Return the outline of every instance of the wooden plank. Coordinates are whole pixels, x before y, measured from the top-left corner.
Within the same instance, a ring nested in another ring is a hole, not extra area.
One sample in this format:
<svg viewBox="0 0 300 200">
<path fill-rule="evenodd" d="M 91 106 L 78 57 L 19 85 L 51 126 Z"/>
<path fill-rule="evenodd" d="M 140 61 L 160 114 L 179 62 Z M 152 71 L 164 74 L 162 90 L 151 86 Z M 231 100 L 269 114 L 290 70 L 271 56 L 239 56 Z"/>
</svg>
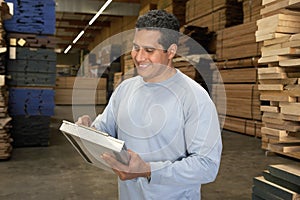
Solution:
<svg viewBox="0 0 300 200">
<path fill-rule="evenodd" d="M 292 103 L 280 102 L 279 107 L 280 105 L 281 113 L 289 115 L 293 115 L 300 116 L 300 103 L 296 102 Z"/>
<path fill-rule="evenodd" d="M 279 62 L 285 60 L 291 59 L 293 57 L 289 56 L 276 55 L 272 56 L 262 57 L 258 60 L 258 63 L 264 63 Z"/>
<path fill-rule="evenodd" d="M 298 193 L 300 190 L 300 167 L 299 165 L 283 164 L 277 164 L 275 165 L 270 165 L 268 168 L 269 172 L 270 170 L 271 175 L 286 181 L 292 183 L 297 186 L 298 186 Z"/>
<path fill-rule="evenodd" d="M 260 106 L 260 110 L 263 112 L 271 112 L 278 113 L 279 111 L 279 107 L 275 106 Z"/>
<path fill-rule="evenodd" d="M 279 67 L 269 67 L 267 68 L 258 68 L 258 74 L 271 74 L 278 73 L 282 73 L 284 72 L 283 68 Z"/>
<path fill-rule="evenodd" d="M 270 40 L 277 39 L 283 37 L 287 37 L 291 35 L 292 34 L 284 33 L 263 33 L 263 35 L 258 35 L 261 34 L 262 34 L 262 32 L 258 32 L 256 33 L 255 31 L 256 41 L 257 42 L 268 40 Z"/>
<path fill-rule="evenodd" d="M 258 176 L 260 177 L 255 177 L 253 180 L 254 185 L 261 189 L 265 191 L 268 191 L 273 194 L 283 199 L 288 200 L 293 200 L 300 197 L 300 195 L 292 191 L 280 186 L 269 181 L 265 180 L 263 176 Z"/>
<path fill-rule="evenodd" d="M 300 152 L 300 143 L 296 144 L 298 143 L 292 144 L 294 143 L 278 144 L 273 144 L 269 143 L 268 145 L 268 149 L 270 149 L 272 151 L 280 152 L 284 153 L 293 152 Z M 300 196 L 299 197 L 300 199 Z"/>
<path fill-rule="evenodd" d="M 277 174 L 277 171 L 275 175 L 273 171 L 272 175 L 269 170 L 264 170 L 263 173 L 264 178 L 269 181 L 286 188 L 295 192 L 299 194 L 300 194 L 300 187 L 297 185 L 290 182 L 289 172 L 284 169 L 281 171 L 280 169 L 279 173 L 279 177 Z M 268 169 L 273 166 L 278 166 L 276 165 L 272 165 L 268 166 Z M 285 165 L 288 167 L 289 167 L 289 165 Z M 296 176 L 299 176 L 297 173 Z M 287 177 L 288 175 L 288 179 Z"/>
<path fill-rule="evenodd" d="M 271 50 L 263 50 L 262 48 L 262 56 L 265 57 L 276 55 L 300 55 L 300 50 L 299 48 L 295 48 L 288 47 L 284 48 L 283 48 Z"/>
<path fill-rule="evenodd" d="M 267 101 L 277 101 L 282 102 L 280 101 L 287 102 L 296 102 L 297 100 L 297 98 L 293 97 L 291 97 L 283 93 L 273 92 L 262 92 L 260 96 L 260 100 Z"/>
<path fill-rule="evenodd" d="M 279 65 L 284 67 L 299 66 L 300 66 L 300 58 L 295 58 L 291 59 L 283 60 L 279 61 Z"/>
<path fill-rule="evenodd" d="M 286 130 L 275 129 L 267 127 L 262 127 L 261 129 L 261 133 L 264 134 L 272 135 L 274 136 L 281 137 L 288 136 L 288 134 Z"/>
<path fill-rule="evenodd" d="M 290 35 L 286 35 L 288 36 L 285 36 L 277 38 L 266 40 L 263 41 L 263 46 L 267 46 L 277 44 L 281 44 L 281 43 L 290 41 L 291 36 Z"/>
<path fill-rule="evenodd" d="M 258 90 L 269 90 L 274 91 L 272 90 L 278 91 L 282 91 L 283 89 L 283 85 L 279 84 L 259 84 L 258 86 Z"/>
</svg>

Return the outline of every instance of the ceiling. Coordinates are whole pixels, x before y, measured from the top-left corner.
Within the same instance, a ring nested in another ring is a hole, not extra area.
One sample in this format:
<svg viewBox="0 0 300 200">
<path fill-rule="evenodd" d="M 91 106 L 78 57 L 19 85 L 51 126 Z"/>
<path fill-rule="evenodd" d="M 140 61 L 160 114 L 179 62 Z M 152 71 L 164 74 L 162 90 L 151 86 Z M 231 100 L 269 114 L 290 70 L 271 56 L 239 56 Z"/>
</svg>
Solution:
<svg viewBox="0 0 300 200">
<path fill-rule="evenodd" d="M 69 44 L 72 44 L 72 42 L 81 31 L 85 29 L 89 22 L 106 1 L 102 0 L 55 0 L 56 4 L 56 30 L 55 34 L 57 46 L 57 49 L 61 49 L 62 53 L 66 49 Z M 140 0 L 113 0 L 111 3 L 93 24 L 86 29 L 84 34 L 73 47 L 71 51 L 77 51 L 81 49 L 88 49 L 89 44 L 93 42 L 97 34 L 99 34 L 100 30 L 106 27 L 109 27 L 112 21 L 123 16 L 137 16 L 139 12 L 140 8 Z"/>
</svg>

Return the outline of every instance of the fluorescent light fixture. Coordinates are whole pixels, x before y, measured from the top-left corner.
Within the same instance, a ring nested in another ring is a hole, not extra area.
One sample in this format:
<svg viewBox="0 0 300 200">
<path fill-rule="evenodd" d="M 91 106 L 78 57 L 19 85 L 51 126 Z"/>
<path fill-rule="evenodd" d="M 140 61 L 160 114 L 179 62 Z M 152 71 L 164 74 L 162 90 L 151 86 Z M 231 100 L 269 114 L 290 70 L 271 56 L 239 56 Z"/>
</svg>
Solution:
<svg viewBox="0 0 300 200">
<path fill-rule="evenodd" d="M 64 50 L 64 54 L 67 54 L 70 49 L 72 48 L 72 45 L 70 45 Z"/>
<path fill-rule="evenodd" d="M 89 25 L 92 25 L 94 21 L 98 18 L 101 13 L 102 15 L 102 13 L 108 6 L 112 1 L 113 0 L 107 0 L 105 4 L 101 7 L 94 17 L 89 21 Z"/>
<path fill-rule="evenodd" d="M 73 41 L 73 44 L 75 44 L 80 38 L 84 33 L 84 30 L 82 30 Z"/>
</svg>

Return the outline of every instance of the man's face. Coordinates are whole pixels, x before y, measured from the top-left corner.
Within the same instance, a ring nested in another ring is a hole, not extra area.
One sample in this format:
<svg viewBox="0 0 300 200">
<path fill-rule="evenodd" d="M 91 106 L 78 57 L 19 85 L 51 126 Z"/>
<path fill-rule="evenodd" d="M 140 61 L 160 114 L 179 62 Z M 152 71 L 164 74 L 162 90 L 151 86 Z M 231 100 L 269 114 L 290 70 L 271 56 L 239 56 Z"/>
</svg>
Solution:
<svg viewBox="0 0 300 200">
<path fill-rule="evenodd" d="M 133 48 L 131 54 L 132 58 L 137 69 L 138 74 L 143 77 L 144 81 L 149 82 L 160 82 L 166 79 L 171 67 L 171 58 L 169 53 L 165 48 L 164 50 L 162 45 L 158 43 L 161 33 L 155 30 L 136 30 L 133 42 Z"/>
</svg>

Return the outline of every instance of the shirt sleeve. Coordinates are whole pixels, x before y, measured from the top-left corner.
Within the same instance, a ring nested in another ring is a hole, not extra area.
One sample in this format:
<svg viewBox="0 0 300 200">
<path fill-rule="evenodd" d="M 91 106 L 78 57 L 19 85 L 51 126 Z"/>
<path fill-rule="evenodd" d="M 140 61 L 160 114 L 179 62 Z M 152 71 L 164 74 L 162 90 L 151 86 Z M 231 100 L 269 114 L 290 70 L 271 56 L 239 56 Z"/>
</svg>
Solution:
<svg viewBox="0 0 300 200">
<path fill-rule="evenodd" d="M 219 168 L 221 156 L 222 148 L 221 133 L 217 113 L 213 103 L 210 99 L 201 103 L 199 101 L 192 103 L 185 120 L 185 136 L 187 148 L 187 156 L 180 160 L 173 162 L 169 161 L 157 162 L 150 162 L 151 168 L 151 183 L 160 184 L 177 185 L 200 184 L 208 183 L 214 181 L 217 175 Z"/>
<path fill-rule="evenodd" d="M 93 126 L 98 130 L 100 130 L 106 133 L 107 133 L 113 137 L 117 137 L 116 123 L 114 113 L 113 111 L 116 97 L 116 93 L 118 93 L 118 87 L 113 94 L 112 94 L 108 104 L 105 108 L 102 114 L 99 114 L 95 119 L 91 125 L 92 126 Z"/>
</svg>

